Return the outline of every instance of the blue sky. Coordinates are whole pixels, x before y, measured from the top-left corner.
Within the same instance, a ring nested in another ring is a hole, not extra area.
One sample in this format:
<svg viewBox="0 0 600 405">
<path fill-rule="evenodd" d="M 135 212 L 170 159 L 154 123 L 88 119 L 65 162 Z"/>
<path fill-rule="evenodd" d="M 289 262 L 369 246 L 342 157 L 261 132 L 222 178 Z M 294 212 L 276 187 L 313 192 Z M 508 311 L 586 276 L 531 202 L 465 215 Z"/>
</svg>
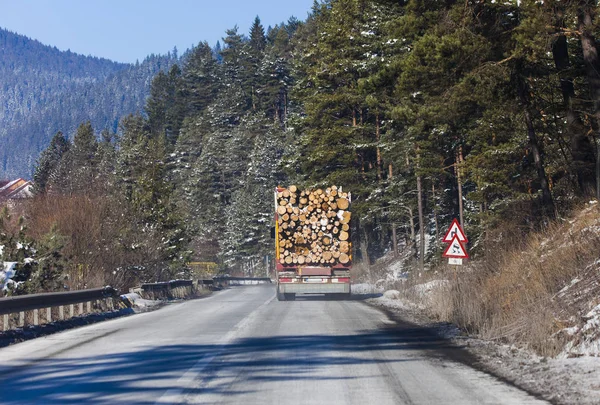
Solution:
<svg viewBox="0 0 600 405">
<path fill-rule="evenodd" d="M 10 30 L 64 50 L 68 49 L 77 53 L 102 57 L 121 62 L 135 62 L 152 53 L 164 54 L 176 46 L 180 53 L 201 41 L 206 40 L 212 46 L 225 35 L 225 30 L 238 25 L 240 33 L 247 34 L 255 16 L 259 16 L 265 28 L 286 21 L 291 16 L 305 20 L 314 0 L 89 0 L 0 0 L 0 27 Z"/>
</svg>

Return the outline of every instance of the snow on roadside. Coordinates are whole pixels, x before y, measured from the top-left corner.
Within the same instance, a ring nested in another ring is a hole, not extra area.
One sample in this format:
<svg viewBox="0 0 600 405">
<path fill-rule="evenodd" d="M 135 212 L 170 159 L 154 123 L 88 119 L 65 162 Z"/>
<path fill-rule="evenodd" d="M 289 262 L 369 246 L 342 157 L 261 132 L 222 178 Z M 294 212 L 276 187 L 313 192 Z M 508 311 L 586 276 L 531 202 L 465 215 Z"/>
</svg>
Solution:
<svg viewBox="0 0 600 405">
<path fill-rule="evenodd" d="M 377 285 L 372 284 L 368 283 L 360 283 L 356 284 L 352 284 L 351 288 L 352 294 L 362 295 L 365 294 L 378 294 L 383 292 L 383 288 Z"/>
<path fill-rule="evenodd" d="M 412 287 L 412 290 L 420 296 L 425 296 L 429 295 L 438 289 L 443 288 L 449 285 L 449 280 L 438 279 L 437 280 L 433 280 L 423 284 L 418 284 Z"/>
<path fill-rule="evenodd" d="M 425 306 L 419 306 L 403 298 L 397 290 L 388 290 L 380 297 L 367 300 L 370 304 L 378 306 L 394 312 L 407 321 L 424 326 L 434 328 L 439 335 L 449 339 L 476 356 L 481 366 L 493 373 L 528 391 L 536 393 L 556 404 L 568 404 L 587 405 L 600 404 L 600 357 L 599 353 L 600 331 L 600 304 L 586 315 L 587 322 L 574 332 L 582 336 L 578 344 L 571 347 L 570 352 L 556 359 L 541 357 L 527 350 L 513 346 L 462 335 L 460 330 L 455 325 L 434 322 L 425 315 Z M 423 293 L 425 300 L 435 289 L 446 286 L 447 280 L 436 280 L 412 287 L 415 293 Z M 566 358 L 576 356 L 578 358 Z"/>
<path fill-rule="evenodd" d="M 127 293 L 120 296 L 123 301 L 130 303 L 131 307 L 140 310 L 146 310 L 164 304 L 160 301 L 156 300 L 151 300 L 143 299 L 139 294 L 135 293 Z"/>
<path fill-rule="evenodd" d="M 572 340 L 568 342 L 560 357 L 565 358 L 581 356 L 591 356 L 600 357 L 600 305 L 598 305 L 583 317 L 585 321 L 582 327 L 573 327 L 564 330 L 575 337 Z"/>
<path fill-rule="evenodd" d="M 14 283 L 12 279 L 16 273 L 15 268 L 18 262 L 3 262 L 3 267 L 0 271 L 0 290 L 4 294 L 8 289 L 10 285 Z"/>
</svg>

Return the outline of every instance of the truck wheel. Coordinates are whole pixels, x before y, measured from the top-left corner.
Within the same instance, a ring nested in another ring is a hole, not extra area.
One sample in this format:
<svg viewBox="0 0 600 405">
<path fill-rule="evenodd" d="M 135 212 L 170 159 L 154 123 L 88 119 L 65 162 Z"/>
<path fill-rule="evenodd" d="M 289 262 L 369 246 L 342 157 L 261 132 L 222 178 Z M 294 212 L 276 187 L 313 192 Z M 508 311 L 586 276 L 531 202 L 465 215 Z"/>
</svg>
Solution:
<svg viewBox="0 0 600 405">
<path fill-rule="evenodd" d="M 288 294 L 285 294 L 279 291 L 279 288 L 277 291 L 277 300 L 280 301 L 285 301 L 286 299 L 286 295 Z"/>
<path fill-rule="evenodd" d="M 296 294 L 294 293 L 285 293 L 284 295 L 284 299 L 288 301 L 294 301 L 296 297 Z"/>
</svg>

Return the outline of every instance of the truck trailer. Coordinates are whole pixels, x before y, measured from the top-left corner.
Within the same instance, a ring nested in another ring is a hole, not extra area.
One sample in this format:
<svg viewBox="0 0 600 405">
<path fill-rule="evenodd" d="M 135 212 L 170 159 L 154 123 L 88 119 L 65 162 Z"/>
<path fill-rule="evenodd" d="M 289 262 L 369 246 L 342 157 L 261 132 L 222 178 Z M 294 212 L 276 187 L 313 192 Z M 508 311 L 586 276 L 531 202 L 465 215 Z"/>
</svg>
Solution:
<svg viewBox="0 0 600 405">
<path fill-rule="evenodd" d="M 350 240 L 351 194 L 343 191 L 341 187 L 333 186 L 321 189 L 299 191 L 297 187 L 292 185 L 287 188 L 279 187 L 275 188 L 275 227 L 274 232 L 276 253 L 277 297 L 279 301 L 294 300 L 297 294 L 323 294 L 341 298 L 349 298 L 351 291 L 350 271 L 352 262 L 352 245 Z"/>
</svg>

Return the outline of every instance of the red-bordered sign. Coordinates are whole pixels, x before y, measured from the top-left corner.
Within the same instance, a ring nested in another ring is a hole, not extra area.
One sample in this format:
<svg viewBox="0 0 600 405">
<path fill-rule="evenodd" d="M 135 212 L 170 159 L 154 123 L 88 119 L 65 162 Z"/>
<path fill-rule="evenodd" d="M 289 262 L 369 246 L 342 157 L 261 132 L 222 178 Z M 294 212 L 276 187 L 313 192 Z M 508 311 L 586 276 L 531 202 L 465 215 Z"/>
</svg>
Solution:
<svg viewBox="0 0 600 405">
<path fill-rule="evenodd" d="M 442 256 L 446 258 L 470 258 L 464 247 L 460 241 L 458 235 L 455 235 L 445 250 Z"/>
<path fill-rule="evenodd" d="M 442 241 L 442 242 L 447 243 L 451 243 L 455 236 L 456 236 L 461 243 L 467 243 L 468 240 L 457 219 L 453 219 L 451 224 Z"/>
</svg>

